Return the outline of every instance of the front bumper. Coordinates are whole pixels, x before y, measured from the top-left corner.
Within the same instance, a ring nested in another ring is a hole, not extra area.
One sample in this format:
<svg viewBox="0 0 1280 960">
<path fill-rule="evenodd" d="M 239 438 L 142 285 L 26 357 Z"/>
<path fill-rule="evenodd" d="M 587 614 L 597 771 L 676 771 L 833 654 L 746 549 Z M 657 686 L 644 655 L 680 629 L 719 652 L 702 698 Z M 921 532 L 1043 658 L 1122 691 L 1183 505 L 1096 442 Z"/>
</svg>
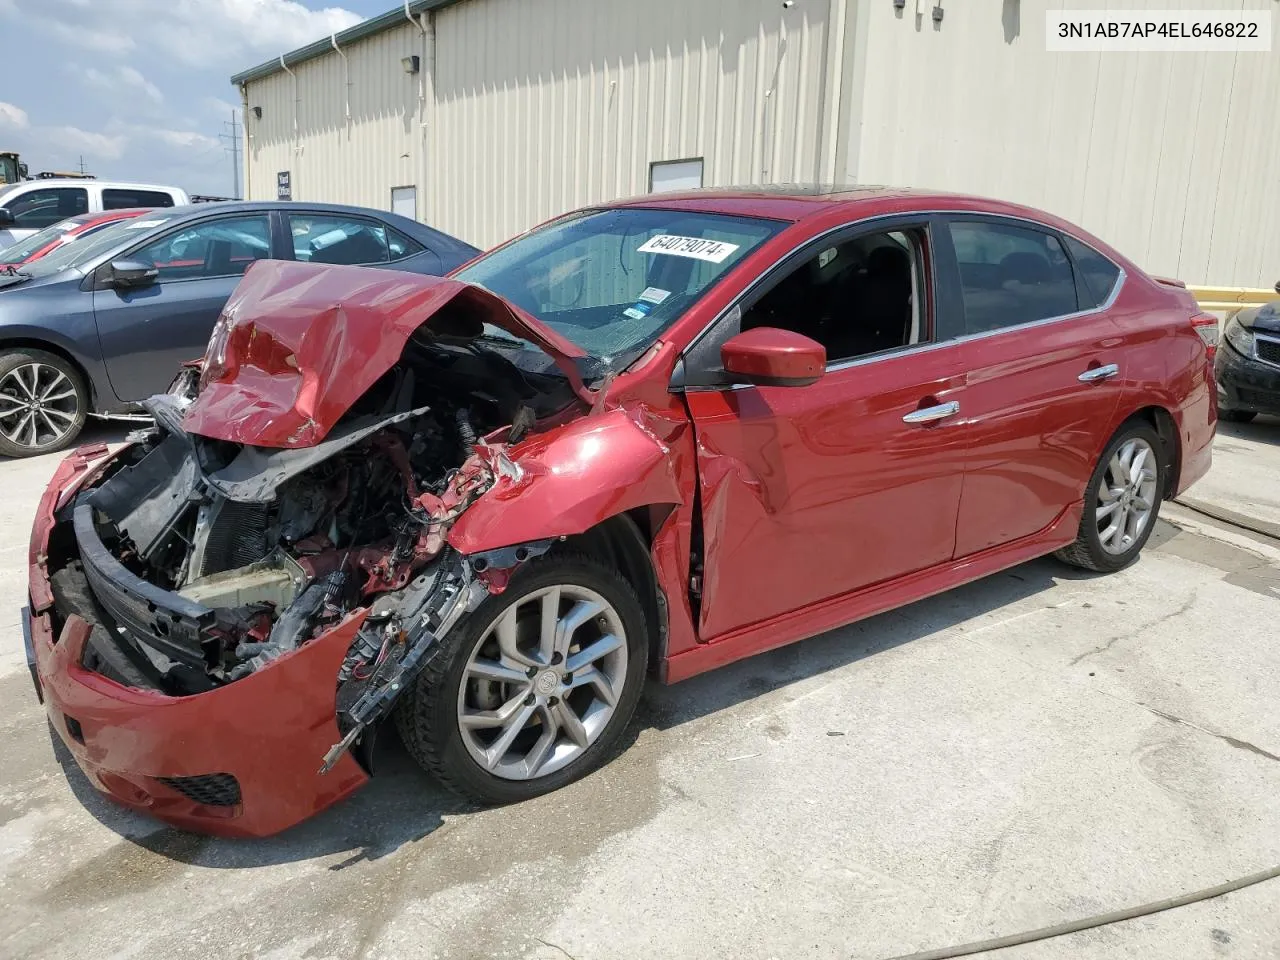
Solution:
<svg viewBox="0 0 1280 960">
<path fill-rule="evenodd" d="M 24 630 L 37 685 L 52 725 L 93 785 L 112 799 L 183 829 L 226 836 L 263 836 L 276 833 L 345 798 L 368 780 L 363 768 L 346 753 L 326 775 L 318 773 L 321 757 L 342 736 L 336 723 L 335 678 L 365 614 L 358 612 L 303 647 L 241 680 L 204 693 L 180 697 L 124 686 L 81 665 L 90 624 L 76 616 L 68 616 L 56 638 L 46 556 L 58 509 L 69 501 L 71 494 L 106 463 L 88 466 L 106 455 L 106 448 L 75 451 L 63 462 L 42 499 L 33 528 L 30 561 L 30 609 L 24 612 Z"/>
<path fill-rule="evenodd" d="M 1220 408 L 1251 412 L 1280 415 L 1280 367 L 1242 356 L 1225 340 L 1217 351 L 1215 361 L 1215 377 L 1217 385 Z"/>
</svg>

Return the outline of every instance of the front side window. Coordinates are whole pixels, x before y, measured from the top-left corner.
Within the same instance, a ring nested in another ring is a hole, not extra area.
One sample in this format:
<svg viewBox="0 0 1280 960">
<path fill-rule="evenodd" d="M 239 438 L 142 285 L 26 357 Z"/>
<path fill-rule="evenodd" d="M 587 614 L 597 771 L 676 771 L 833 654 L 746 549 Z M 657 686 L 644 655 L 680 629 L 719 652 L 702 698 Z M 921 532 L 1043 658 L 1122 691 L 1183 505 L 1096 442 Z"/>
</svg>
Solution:
<svg viewBox="0 0 1280 960">
<path fill-rule="evenodd" d="M 389 262 L 393 257 L 390 250 L 386 228 L 382 225 L 366 219 L 329 215 L 299 213 L 287 215 L 295 258 L 300 261 L 325 264 L 362 265 Z"/>
<path fill-rule="evenodd" d="M 25 192 L 5 205 L 14 218 L 14 225 L 21 229 L 43 229 L 67 218 L 88 212 L 88 193 L 82 188 L 57 187 L 37 189 Z"/>
<path fill-rule="evenodd" d="M 791 270 L 781 280 L 742 313 L 741 330 L 771 326 L 801 333 L 826 347 L 828 365 L 922 342 L 927 338 L 927 315 L 923 308 L 923 231 L 911 230 L 865 234 L 822 247 Z"/>
<path fill-rule="evenodd" d="M 509 300 L 605 363 L 643 350 L 741 260 L 787 224 L 769 220 L 704 213 L 637 208 L 621 208 L 575 214 L 519 238 L 459 271 L 454 278 L 481 286 Z"/>
<path fill-rule="evenodd" d="M 216 219 L 178 229 L 125 255 L 126 259 L 135 260 L 155 266 L 161 282 L 242 275 L 254 260 L 270 257 L 270 235 L 268 218 L 264 215 Z"/>
<path fill-rule="evenodd" d="M 175 205 L 172 195 L 166 192 L 119 188 L 103 188 L 103 208 L 107 210 L 133 208 L 139 207 L 146 208 L 171 207 Z"/>
<path fill-rule="evenodd" d="M 966 333 L 979 333 L 1070 314 L 1079 311 L 1073 271 L 1062 245 L 1055 236 L 1038 230 L 985 221 L 956 221 L 949 225 L 960 273 Z"/>
</svg>

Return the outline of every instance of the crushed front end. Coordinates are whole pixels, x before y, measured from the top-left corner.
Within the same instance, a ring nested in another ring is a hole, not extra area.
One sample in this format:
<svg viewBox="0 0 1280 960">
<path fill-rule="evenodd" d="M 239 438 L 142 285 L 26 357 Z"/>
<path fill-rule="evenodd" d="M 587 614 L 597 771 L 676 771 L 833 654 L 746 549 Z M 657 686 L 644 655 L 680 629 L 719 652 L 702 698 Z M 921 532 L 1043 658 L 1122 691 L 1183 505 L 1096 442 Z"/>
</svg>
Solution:
<svg viewBox="0 0 1280 960">
<path fill-rule="evenodd" d="M 30 541 L 30 609 L 23 612 L 29 658 L 52 724 L 93 785 L 115 799 L 186 829 L 232 836 L 258 836 L 276 833 L 350 794 L 368 780 L 373 732 L 438 649 L 440 638 L 504 580 L 503 561 L 462 556 L 446 540 L 453 522 L 493 487 L 518 485 L 522 476 L 505 451 L 539 416 L 566 403 L 564 380 L 525 375 L 518 390 L 504 381 L 508 366 L 475 350 L 443 345 L 421 332 L 330 425 L 308 420 L 312 434 L 305 445 L 261 446 L 189 431 L 198 388 L 192 377 L 146 404 L 156 423 L 113 455 L 101 447 L 78 450 L 63 463 L 41 502 Z"/>
</svg>

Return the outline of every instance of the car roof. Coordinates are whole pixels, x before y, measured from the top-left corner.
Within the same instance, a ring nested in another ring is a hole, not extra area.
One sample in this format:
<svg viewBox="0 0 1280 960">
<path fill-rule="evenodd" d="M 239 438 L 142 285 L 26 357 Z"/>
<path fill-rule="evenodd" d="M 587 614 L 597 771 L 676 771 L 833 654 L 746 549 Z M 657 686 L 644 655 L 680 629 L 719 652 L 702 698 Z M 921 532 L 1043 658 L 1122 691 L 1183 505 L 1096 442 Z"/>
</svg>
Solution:
<svg viewBox="0 0 1280 960">
<path fill-rule="evenodd" d="M 606 207 L 641 207 L 673 209 L 756 217 L 795 222 L 841 207 L 860 217 L 917 210 L 938 210 L 984 212 L 1028 218 L 1048 223 L 1065 223 L 1040 210 L 986 197 L 916 188 L 847 184 L 767 184 L 741 187 L 713 188 L 638 196 L 602 205 Z"/>
<path fill-rule="evenodd" d="M 149 207 L 140 207 L 136 208 L 118 208 L 110 210 L 87 212 L 67 218 L 65 222 L 73 223 L 78 226 L 82 226 L 133 218 L 154 209 Z"/>
</svg>

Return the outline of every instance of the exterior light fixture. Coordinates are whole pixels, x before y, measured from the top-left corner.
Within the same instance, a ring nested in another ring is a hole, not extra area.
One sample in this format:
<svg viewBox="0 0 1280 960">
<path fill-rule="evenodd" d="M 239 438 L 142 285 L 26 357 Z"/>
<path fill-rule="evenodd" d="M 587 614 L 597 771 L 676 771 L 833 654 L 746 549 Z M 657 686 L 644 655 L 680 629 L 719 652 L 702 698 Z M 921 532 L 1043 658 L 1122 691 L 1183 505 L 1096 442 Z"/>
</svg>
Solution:
<svg viewBox="0 0 1280 960">
<path fill-rule="evenodd" d="M 417 74 L 420 69 L 420 57 L 417 55 L 411 55 L 401 58 L 401 64 L 406 74 Z"/>
</svg>

